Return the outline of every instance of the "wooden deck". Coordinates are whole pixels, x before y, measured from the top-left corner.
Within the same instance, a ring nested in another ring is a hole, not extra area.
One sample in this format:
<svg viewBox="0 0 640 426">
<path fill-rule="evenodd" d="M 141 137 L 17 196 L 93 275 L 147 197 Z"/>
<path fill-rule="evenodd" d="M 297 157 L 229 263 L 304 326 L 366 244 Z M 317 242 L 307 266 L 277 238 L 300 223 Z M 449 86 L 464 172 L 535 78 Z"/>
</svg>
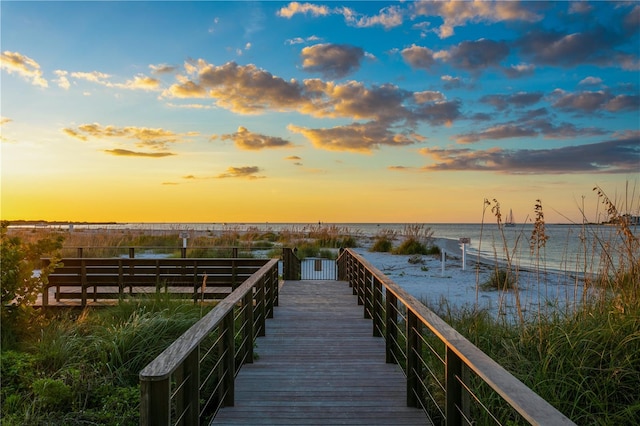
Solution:
<svg viewBox="0 0 640 426">
<path fill-rule="evenodd" d="M 431 424 L 422 410 L 406 406 L 406 380 L 400 366 L 385 363 L 385 344 L 382 338 L 372 337 L 372 322 L 363 318 L 363 310 L 345 281 L 286 281 L 281 290 L 274 318 L 267 321 L 266 336 L 257 339 L 256 352 L 259 358 L 254 363 L 243 366 L 235 381 L 235 406 L 221 409 L 212 424 L 219 425 L 425 425 Z"/>
</svg>

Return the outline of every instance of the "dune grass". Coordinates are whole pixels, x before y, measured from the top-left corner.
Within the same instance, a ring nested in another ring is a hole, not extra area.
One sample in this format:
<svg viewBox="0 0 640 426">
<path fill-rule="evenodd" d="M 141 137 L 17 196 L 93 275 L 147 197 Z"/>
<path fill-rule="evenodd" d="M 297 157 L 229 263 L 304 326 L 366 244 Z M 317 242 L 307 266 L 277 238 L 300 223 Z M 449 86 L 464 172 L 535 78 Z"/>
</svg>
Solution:
<svg viewBox="0 0 640 426">
<path fill-rule="evenodd" d="M 630 224 L 629 215 L 620 213 L 612 200 L 596 187 L 602 203 L 606 208 L 605 226 L 616 227 L 611 240 L 602 240 L 596 232 L 592 237 L 598 247 L 599 260 L 591 253 L 585 253 L 584 259 L 601 266 L 597 272 L 585 274 L 583 297 L 572 309 L 558 305 L 549 307 L 526 320 L 521 314 L 515 321 L 493 316 L 486 311 L 471 307 L 453 309 L 444 299 L 438 306 L 429 305 L 435 312 L 477 346 L 577 424 L 602 425 L 640 424 L 640 315 L 640 242 Z M 497 264 L 495 275 L 489 285 L 503 291 L 517 291 L 517 273 L 507 273 L 518 269 L 517 265 L 508 262 L 505 269 Z M 532 253 L 539 253 L 546 241 L 544 217 L 541 202 L 537 199 L 535 207 L 535 222 L 530 241 Z M 480 396 L 493 412 L 500 412 L 502 404 L 494 393 L 481 387 Z M 501 217 L 498 203 L 494 200 L 493 211 L 500 226 Z M 585 232 L 596 231 L 595 227 L 585 226 Z M 585 266 L 585 271 L 592 272 L 591 264 Z"/>
<path fill-rule="evenodd" d="M 137 424 L 139 415 L 139 392 L 138 375 L 142 368 L 199 319 L 203 312 L 199 305 L 174 301 L 160 296 L 122 303 L 117 306 L 103 309 L 87 309 L 81 312 L 59 312 L 49 317 L 40 332 L 20 342 L 9 350 L 3 349 L 1 354 L 2 396 L 2 425 L 51 424 L 80 425 L 85 424 L 124 425 Z"/>
</svg>

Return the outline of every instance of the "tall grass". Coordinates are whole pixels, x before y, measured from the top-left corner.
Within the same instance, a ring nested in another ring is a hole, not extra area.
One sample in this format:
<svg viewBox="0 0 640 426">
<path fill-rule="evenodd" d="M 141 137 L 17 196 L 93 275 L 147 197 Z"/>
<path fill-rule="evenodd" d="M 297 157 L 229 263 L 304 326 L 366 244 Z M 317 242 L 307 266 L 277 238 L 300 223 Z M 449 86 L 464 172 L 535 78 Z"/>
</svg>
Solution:
<svg viewBox="0 0 640 426">
<path fill-rule="evenodd" d="M 584 232 L 592 232 L 586 240 L 593 241 L 598 251 L 585 253 L 583 258 L 599 267 L 594 273 L 593 264 L 585 265 L 584 297 L 569 309 L 565 306 L 551 305 L 539 309 L 533 320 L 525 320 L 521 315 L 516 322 L 493 317 L 486 311 L 475 309 L 454 309 L 445 301 L 430 307 L 451 325 L 541 396 L 578 424 L 601 425 L 640 425 L 640 314 L 640 269 L 639 265 L 640 245 L 629 220 L 631 215 L 619 211 L 616 204 L 599 187 L 595 189 L 606 212 L 605 225 L 592 225 L 585 219 Z M 531 254 L 541 257 L 547 240 L 542 203 L 536 199 L 533 229 L 529 241 Z M 480 389 L 480 397 L 495 413 L 502 409 L 494 393 Z M 500 224 L 499 204 L 494 199 L 493 212 Z M 615 232 L 601 233 L 602 226 Z M 606 240 L 601 235 L 613 235 Z M 586 245 L 585 251 L 595 247 Z M 512 256 L 506 266 L 511 266 Z"/>
<path fill-rule="evenodd" d="M 138 372 L 200 318 L 202 307 L 191 303 L 182 303 L 158 297 L 122 303 L 115 307 L 83 311 L 79 314 L 71 312 L 59 313 L 49 317 L 48 325 L 30 339 L 22 342 L 18 351 L 3 351 L 1 356 L 2 382 L 2 425 L 44 424 L 104 424 L 108 425 L 137 424 L 139 412 Z"/>
</svg>

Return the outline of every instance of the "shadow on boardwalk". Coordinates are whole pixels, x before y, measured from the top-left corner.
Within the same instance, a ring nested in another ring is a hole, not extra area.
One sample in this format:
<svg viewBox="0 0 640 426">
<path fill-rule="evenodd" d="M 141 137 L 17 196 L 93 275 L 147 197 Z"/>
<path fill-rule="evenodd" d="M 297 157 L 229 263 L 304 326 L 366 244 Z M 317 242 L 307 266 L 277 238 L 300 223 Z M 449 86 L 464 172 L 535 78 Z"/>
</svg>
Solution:
<svg viewBox="0 0 640 426">
<path fill-rule="evenodd" d="M 385 344 L 382 338 L 372 337 L 372 322 L 363 318 L 363 310 L 345 281 L 287 281 L 282 287 L 274 318 L 267 321 L 266 336 L 257 339 L 257 361 L 243 366 L 235 382 L 235 406 L 222 408 L 212 424 L 219 425 L 329 425 L 337 424 L 356 425 L 423 425 L 429 423 L 422 410 L 406 406 L 406 379 L 399 366 L 385 363 Z"/>
</svg>

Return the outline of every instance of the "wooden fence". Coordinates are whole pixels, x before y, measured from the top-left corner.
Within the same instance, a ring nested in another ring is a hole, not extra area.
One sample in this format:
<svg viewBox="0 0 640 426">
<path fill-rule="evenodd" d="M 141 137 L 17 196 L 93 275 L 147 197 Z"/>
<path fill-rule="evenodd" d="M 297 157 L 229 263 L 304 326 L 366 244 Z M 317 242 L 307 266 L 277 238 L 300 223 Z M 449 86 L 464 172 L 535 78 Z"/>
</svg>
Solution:
<svg viewBox="0 0 640 426">
<path fill-rule="evenodd" d="M 354 251 L 348 249 L 343 251 L 338 259 L 338 275 L 340 280 L 348 281 L 360 304 L 364 306 L 364 317 L 373 320 L 373 336 L 384 336 L 386 343 L 386 361 L 402 365 L 407 381 L 407 406 L 422 407 L 436 425 L 495 424 L 573 425 L 570 420 L 502 367 L 421 303 Z M 491 399 L 500 409 L 489 409 L 487 399 Z"/>
<path fill-rule="evenodd" d="M 234 378 L 243 364 L 253 362 L 253 347 L 256 337 L 265 335 L 265 320 L 273 316 L 273 309 L 278 303 L 278 259 L 269 261 L 245 281 L 140 372 L 139 376 L 141 390 L 140 425 L 195 425 L 207 423 L 221 407 L 234 404 Z"/>
<path fill-rule="evenodd" d="M 88 302 L 97 303 L 127 297 L 159 292 L 169 293 L 176 296 L 189 297 L 195 300 L 206 299 L 222 299 L 254 273 L 267 263 L 269 259 L 235 258 L 218 259 L 208 258 L 194 258 L 190 259 L 176 258 L 146 259 L 140 258 L 64 258 L 59 261 L 59 265 L 47 276 L 47 282 L 43 288 L 42 305 L 49 306 L 49 287 L 55 287 L 54 296 L 57 302 L 64 300 L 77 302 L 82 306 L 86 306 Z M 43 259 L 45 265 L 49 263 L 50 259 Z"/>
</svg>

